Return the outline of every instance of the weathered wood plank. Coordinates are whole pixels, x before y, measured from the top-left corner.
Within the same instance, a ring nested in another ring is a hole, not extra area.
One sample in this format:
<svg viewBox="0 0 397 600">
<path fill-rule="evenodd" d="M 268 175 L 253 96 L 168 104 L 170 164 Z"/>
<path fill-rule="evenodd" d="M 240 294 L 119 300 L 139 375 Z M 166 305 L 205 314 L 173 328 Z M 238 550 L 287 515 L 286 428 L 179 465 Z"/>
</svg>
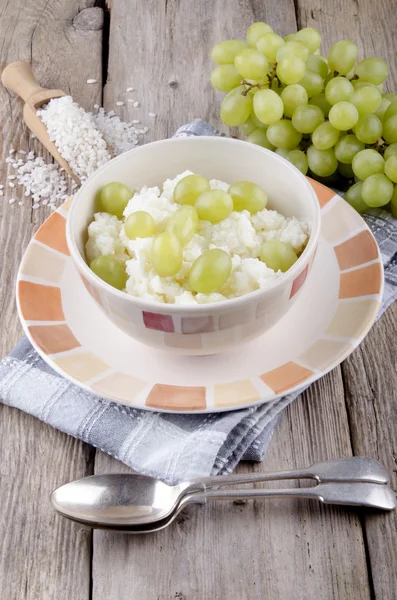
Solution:
<svg viewBox="0 0 397 600">
<path fill-rule="evenodd" d="M 92 473 L 94 450 L 21 412 L 0 405 L 0 504 L 2 508 L 0 518 L 0 597 L 5 600 L 39 599 L 48 598 L 88 600 L 90 589 L 90 567 L 91 533 L 76 528 L 53 513 L 48 500 L 50 492 L 61 483 Z M 19 59 L 31 61 L 34 71 L 44 86 L 63 88 L 88 108 L 101 99 L 102 10 L 94 7 L 94 0 L 61 0 L 55 3 L 42 0 L 0 0 L 0 70 L 9 62 Z M 0 303 L 1 357 L 13 346 L 22 333 L 16 312 L 14 294 L 15 278 L 22 254 L 34 231 L 51 212 L 47 209 L 32 211 L 30 201 L 26 200 L 23 207 L 7 204 L 14 191 L 6 187 L 6 195 L 0 198 L 0 236 L 3 259 L 0 263 Z M 0 86 L 0 142 L 1 148 L 0 183 L 7 184 L 7 175 L 12 172 L 5 160 L 10 148 L 43 152 L 39 143 L 32 141 L 22 122 L 22 102 Z M 92 87 L 84 83 L 88 77 L 95 77 L 100 84 Z"/>
<path fill-rule="evenodd" d="M 343 375 L 353 448 L 355 454 L 372 456 L 383 462 L 388 468 L 393 489 L 397 490 L 397 389 L 396 380 L 397 354 L 395 344 L 391 341 L 396 339 L 397 331 L 397 306 L 393 305 L 376 326 L 355 354 L 343 363 Z M 397 587 L 396 559 L 397 537 L 397 512 L 386 514 L 374 514 L 364 513 L 363 518 L 373 582 L 376 598 L 391 600 L 395 598 Z"/>
<path fill-rule="evenodd" d="M 138 109 L 127 103 L 122 107 L 116 107 L 116 111 L 124 119 L 139 119 L 150 128 L 146 141 L 170 137 L 180 125 L 197 117 L 203 118 L 219 127 L 219 107 L 222 94 L 212 89 L 209 80 L 209 73 L 214 66 L 209 57 L 211 47 L 219 41 L 232 37 L 244 37 L 246 29 L 254 19 L 264 19 L 272 23 L 279 23 L 281 32 L 286 34 L 295 28 L 295 21 L 293 0 L 264 3 L 257 0 L 253 1 L 225 2 L 221 0 L 184 0 L 180 2 L 173 0 L 148 0 L 143 3 L 138 0 L 113 0 L 111 14 L 109 68 L 107 83 L 104 91 L 105 105 L 114 109 L 116 100 L 125 100 L 127 87 L 134 87 L 137 91 L 129 94 L 141 103 Z M 150 111 L 158 114 L 155 122 L 147 116 Z"/>
<path fill-rule="evenodd" d="M 203 508 L 193 507 L 168 530 L 143 537 L 121 536 L 94 531 L 93 578 L 93 600 L 117 597 L 121 600 L 137 596 L 143 600 L 181 598 L 191 600 L 237 598 L 245 600 L 267 597 L 344 598 L 364 600 L 370 597 L 363 538 L 359 519 L 355 513 L 307 502 L 275 501 L 269 503 L 225 504 Z M 116 99 L 124 100 L 126 87 L 133 86 L 138 91 L 132 95 L 142 104 L 135 109 L 127 104 L 119 111 L 124 118 L 139 118 L 150 125 L 147 112 L 156 111 L 158 116 L 147 138 L 158 139 L 170 135 L 183 123 L 199 115 L 219 127 L 220 96 L 207 84 L 210 70 L 209 51 L 214 42 L 227 38 L 243 36 L 247 26 L 254 20 L 264 19 L 285 34 L 296 29 L 293 5 L 288 1 L 272 3 L 265 8 L 261 2 L 189 2 L 141 3 L 112 0 L 108 83 L 105 88 L 105 105 L 113 109 Z M 316 385 L 285 413 L 264 464 L 254 466 L 240 465 L 239 470 L 277 469 L 300 466 L 314 460 L 352 454 L 341 376 L 339 369 Z M 126 467 L 98 452 L 96 456 L 95 472 L 128 471 Z M 107 567 L 110 555 L 113 559 L 111 571 Z"/>
</svg>

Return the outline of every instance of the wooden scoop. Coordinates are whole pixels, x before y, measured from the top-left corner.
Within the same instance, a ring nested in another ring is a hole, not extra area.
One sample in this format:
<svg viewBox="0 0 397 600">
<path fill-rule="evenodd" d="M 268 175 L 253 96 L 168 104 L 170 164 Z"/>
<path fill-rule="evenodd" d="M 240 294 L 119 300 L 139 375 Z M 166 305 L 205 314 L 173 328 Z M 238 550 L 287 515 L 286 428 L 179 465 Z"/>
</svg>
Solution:
<svg viewBox="0 0 397 600">
<path fill-rule="evenodd" d="M 78 185 L 82 184 L 67 163 L 61 155 L 53 142 L 50 140 L 46 126 L 37 115 L 36 110 L 54 98 L 58 98 L 67 95 L 61 90 L 44 88 L 39 85 L 34 76 L 29 63 L 22 61 L 17 61 L 9 64 L 3 71 L 1 80 L 4 86 L 18 95 L 23 99 L 25 103 L 23 111 L 23 116 L 26 124 L 55 159 L 59 163 Z"/>
</svg>

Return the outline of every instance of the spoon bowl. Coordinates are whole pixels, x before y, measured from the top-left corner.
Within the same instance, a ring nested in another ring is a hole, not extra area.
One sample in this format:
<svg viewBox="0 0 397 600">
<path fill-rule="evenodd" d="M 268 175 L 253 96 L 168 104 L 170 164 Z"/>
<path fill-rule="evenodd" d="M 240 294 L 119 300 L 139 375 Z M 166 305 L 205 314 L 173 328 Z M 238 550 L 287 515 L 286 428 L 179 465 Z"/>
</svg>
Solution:
<svg viewBox="0 0 397 600">
<path fill-rule="evenodd" d="M 101 524 L 123 526 L 148 524 L 162 520 L 172 513 L 178 504 L 184 489 L 184 485 L 170 486 L 154 478 L 135 474 L 111 474 L 91 476 L 63 485 L 52 493 L 51 502 L 56 511 L 69 518 L 95 526 L 100 526 Z"/>
</svg>

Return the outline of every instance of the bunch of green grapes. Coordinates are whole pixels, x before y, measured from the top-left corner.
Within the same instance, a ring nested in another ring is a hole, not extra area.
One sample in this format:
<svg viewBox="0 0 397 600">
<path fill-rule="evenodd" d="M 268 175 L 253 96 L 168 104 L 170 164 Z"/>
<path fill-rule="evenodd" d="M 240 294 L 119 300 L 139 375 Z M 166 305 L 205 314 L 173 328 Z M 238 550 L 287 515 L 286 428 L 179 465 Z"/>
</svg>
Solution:
<svg viewBox="0 0 397 600">
<path fill-rule="evenodd" d="M 372 57 L 357 62 L 358 48 L 352 41 L 342 40 L 333 45 L 327 57 L 320 55 L 321 36 L 318 30 L 308 27 L 282 38 L 265 22 L 255 22 L 248 28 L 246 40 L 226 40 L 215 45 L 210 56 L 218 65 L 211 73 L 211 83 L 216 89 L 227 93 L 221 105 L 220 116 L 224 124 L 230 127 L 240 127 L 249 141 L 280 154 L 302 172 L 330 185 L 346 190 L 345 198 L 360 214 L 373 207 L 390 206 L 393 216 L 397 217 L 397 103 L 397 94 L 383 93 L 383 86 L 388 74 L 388 65 L 383 59 Z"/>
</svg>

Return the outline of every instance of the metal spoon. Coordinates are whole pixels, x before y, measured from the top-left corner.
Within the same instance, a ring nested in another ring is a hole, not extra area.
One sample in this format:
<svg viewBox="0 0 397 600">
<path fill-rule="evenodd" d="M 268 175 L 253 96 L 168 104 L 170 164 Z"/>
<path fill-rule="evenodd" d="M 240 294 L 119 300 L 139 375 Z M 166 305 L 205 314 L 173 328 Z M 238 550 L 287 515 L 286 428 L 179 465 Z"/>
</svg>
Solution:
<svg viewBox="0 0 397 600">
<path fill-rule="evenodd" d="M 394 510 L 397 505 L 395 494 L 388 485 L 362 482 L 348 483 L 331 482 L 314 486 L 310 488 L 243 490 L 213 491 L 189 494 L 181 498 L 179 503 L 167 517 L 150 523 L 133 525 L 128 518 L 128 513 L 120 513 L 117 518 L 113 513 L 106 518 L 101 510 L 98 521 L 95 517 L 95 511 L 87 510 L 85 514 L 81 511 L 78 515 L 69 511 L 64 511 L 58 506 L 57 511 L 64 516 L 81 524 L 94 528 L 133 534 L 138 534 L 154 532 L 165 528 L 173 522 L 181 511 L 191 504 L 205 504 L 209 501 L 237 500 L 246 499 L 287 498 L 307 498 L 316 499 L 326 504 L 335 504 L 353 506 L 360 506 L 389 511 Z M 108 497 L 109 507 L 111 511 L 118 507 L 117 498 L 113 499 L 111 492 Z"/>
<path fill-rule="evenodd" d="M 119 527 L 144 526 L 166 519 L 178 508 L 183 505 L 182 500 L 189 495 L 191 503 L 194 493 L 229 485 L 287 479 L 311 478 L 320 483 L 329 482 L 362 482 L 384 484 L 388 482 L 388 474 L 384 467 L 376 461 L 366 458 L 355 457 L 351 458 L 322 462 L 300 470 L 240 475 L 229 475 L 196 479 L 171 486 L 153 478 L 135 474 L 115 474 L 91 476 L 62 486 L 53 492 L 51 499 L 53 507 L 61 514 L 75 520 L 96 526 L 102 525 Z M 238 498 L 252 497 L 279 494 L 284 496 L 292 490 L 277 490 L 273 492 L 266 490 L 255 490 L 251 491 L 224 492 L 222 498 L 228 498 L 228 494 L 239 494 Z M 310 498 L 315 491 L 315 498 L 319 496 L 319 486 L 309 489 Z M 293 489 L 293 495 L 302 495 L 302 490 Z M 214 495 L 206 498 L 215 499 Z"/>
</svg>

